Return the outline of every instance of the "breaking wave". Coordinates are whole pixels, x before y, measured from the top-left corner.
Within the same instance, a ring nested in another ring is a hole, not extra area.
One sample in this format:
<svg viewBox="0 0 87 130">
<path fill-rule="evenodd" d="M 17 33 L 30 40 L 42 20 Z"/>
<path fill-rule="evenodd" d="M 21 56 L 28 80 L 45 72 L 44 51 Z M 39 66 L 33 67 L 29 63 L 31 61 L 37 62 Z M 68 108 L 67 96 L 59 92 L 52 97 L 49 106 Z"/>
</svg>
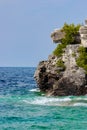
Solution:
<svg viewBox="0 0 87 130">
<path fill-rule="evenodd" d="M 39 92 L 41 91 L 37 88 L 33 88 L 35 89 L 31 89 L 28 91 L 33 92 Z"/>
<path fill-rule="evenodd" d="M 27 99 L 26 101 L 26 99 L 22 101 L 28 104 L 36 105 L 40 105 L 55 106 L 87 106 L 87 97 L 79 97 L 81 98 L 72 96 L 70 97 L 71 96 L 61 98 L 59 97 L 53 98 L 55 97 L 48 97 L 42 96 L 44 97 L 40 96 L 42 97 L 36 97 L 32 99 Z"/>
</svg>

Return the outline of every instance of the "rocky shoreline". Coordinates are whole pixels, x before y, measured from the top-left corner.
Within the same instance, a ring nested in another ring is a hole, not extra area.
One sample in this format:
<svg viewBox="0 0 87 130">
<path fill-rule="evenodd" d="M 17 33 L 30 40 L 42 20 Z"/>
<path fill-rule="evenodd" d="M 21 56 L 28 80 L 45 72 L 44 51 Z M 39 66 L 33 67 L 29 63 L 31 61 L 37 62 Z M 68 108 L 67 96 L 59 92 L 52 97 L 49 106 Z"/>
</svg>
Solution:
<svg viewBox="0 0 87 130">
<path fill-rule="evenodd" d="M 80 41 L 82 40 L 81 37 L 82 35 L 79 33 L 77 36 L 75 36 L 76 41 L 78 41 L 77 44 L 70 44 L 65 47 L 67 48 L 64 48 L 64 51 L 61 57 L 58 57 L 53 54 L 49 55 L 48 60 L 46 61 L 41 61 L 38 66 L 35 72 L 34 77 L 35 78 L 39 88 L 41 92 L 47 93 L 45 94 L 48 95 L 59 96 L 76 95 L 83 95 L 87 94 L 87 75 L 84 69 L 78 66 L 76 62 L 79 56 L 79 54 L 78 50 L 80 46 L 83 46 Z M 50 35 L 55 43 L 59 43 L 64 36 L 64 33 L 59 35 L 59 30 L 55 32 Z M 63 63 L 64 64 L 60 66 L 56 65 L 57 61 L 62 61 Z M 84 29 L 87 34 L 87 30 Z M 81 32 L 81 30 L 82 26 L 80 29 L 80 33 Z M 83 30 L 82 33 L 84 33 Z M 57 34 L 58 31 L 58 36 Z M 86 43 L 87 45 L 87 42 L 85 42 Z M 59 42 L 58 40 L 59 38 Z"/>
</svg>

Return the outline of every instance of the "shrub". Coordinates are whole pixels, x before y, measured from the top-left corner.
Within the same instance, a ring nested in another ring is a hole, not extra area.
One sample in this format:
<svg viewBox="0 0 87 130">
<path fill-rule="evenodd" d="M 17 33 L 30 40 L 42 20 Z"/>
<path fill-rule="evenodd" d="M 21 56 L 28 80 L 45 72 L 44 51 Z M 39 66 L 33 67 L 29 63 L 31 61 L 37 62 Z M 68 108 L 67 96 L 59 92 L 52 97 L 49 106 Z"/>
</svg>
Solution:
<svg viewBox="0 0 87 130">
<path fill-rule="evenodd" d="M 79 53 L 79 57 L 76 61 L 76 62 L 78 66 L 83 68 L 86 72 L 87 74 L 87 49 L 86 48 L 81 46 L 82 47 L 79 47 L 78 51 Z"/>
<path fill-rule="evenodd" d="M 61 70 L 65 70 L 66 66 L 65 68 L 64 62 L 60 59 L 59 59 L 56 64 L 58 68 L 59 67 L 63 69 Z"/>
<path fill-rule="evenodd" d="M 64 47 L 65 49 L 67 44 L 58 44 L 56 48 L 53 52 L 53 54 L 59 57 L 62 56 L 63 51 L 64 53 Z"/>
<path fill-rule="evenodd" d="M 56 49 L 53 51 L 53 54 L 59 57 L 62 56 L 63 51 L 64 53 L 64 47 L 65 49 L 67 45 L 70 44 L 76 44 L 75 41 L 75 35 L 77 35 L 79 30 L 80 25 L 74 26 L 76 25 L 72 24 L 69 25 L 65 23 L 62 29 L 63 32 L 65 32 L 65 36 L 62 40 L 62 43 L 57 45 Z"/>
<path fill-rule="evenodd" d="M 63 32 L 64 30 L 65 34 L 65 38 L 62 39 L 62 43 L 71 44 L 76 44 L 75 37 L 78 33 L 80 26 L 79 24 L 75 26 L 74 24 L 67 25 L 69 24 L 65 23 L 62 29 Z"/>
</svg>

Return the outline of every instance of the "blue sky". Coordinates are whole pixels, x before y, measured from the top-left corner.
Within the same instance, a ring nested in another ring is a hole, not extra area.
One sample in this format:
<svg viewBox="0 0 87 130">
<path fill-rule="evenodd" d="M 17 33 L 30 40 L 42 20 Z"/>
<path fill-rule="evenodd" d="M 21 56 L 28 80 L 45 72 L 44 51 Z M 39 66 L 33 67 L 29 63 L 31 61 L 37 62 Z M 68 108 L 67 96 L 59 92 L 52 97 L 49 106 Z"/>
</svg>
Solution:
<svg viewBox="0 0 87 130">
<path fill-rule="evenodd" d="M 51 32 L 56 28 L 58 28 L 62 27 L 65 22 L 70 23 L 78 24 L 78 23 L 82 24 L 87 17 L 87 0 L 0 0 L 0 66 L 37 66 L 38 62 L 42 60 L 46 60 L 49 54 L 51 54 L 54 49 L 56 45 L 52 43 L 52 41 L 50 37 Z"/>
</svg>

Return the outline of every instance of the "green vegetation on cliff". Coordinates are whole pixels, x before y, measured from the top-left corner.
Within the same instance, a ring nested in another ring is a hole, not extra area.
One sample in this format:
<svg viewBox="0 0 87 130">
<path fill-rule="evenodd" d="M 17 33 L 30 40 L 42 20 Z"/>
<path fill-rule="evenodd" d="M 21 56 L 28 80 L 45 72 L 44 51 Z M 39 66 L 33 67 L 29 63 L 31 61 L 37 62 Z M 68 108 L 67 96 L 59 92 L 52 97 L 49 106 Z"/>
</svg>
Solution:
<svg viewBox="0 0 87 130">
<path fill-rule="evenodd" d="M 80 25 L 76 25 L 76 26 L 73 24 L 68 25 L 68 24 L 65 23 L 62 29 L 63 32 L 64 30 L 65 34 L 65 38 L 62 39 L 62 44 L 77 44 L 76 41 L 75 37 L 76 37 L 77 34 L 78 36 L 78 30 L 79 32 Z"/>
<path fill-rule="evenodd" d="M 68 25 L 68 24 L 65 23 L 62 29 L 63 32 L 65 32 L 65 36 L 62 40 L 61 44 L 58 44 L 56 48 L 53 52 L 53 54 L 59 57 L 62 56 L 63 51 L 64 53 L 64 47 L 65 49 L 68 44 L 77 44 L 76 41 L 76 37 L 78 34 L 78 30 L 79 32 L 80 25 L 76 25 L 76 26 L 73 24 Z"/>
<path fill-rule="evenodd" d="M 61 60 L 63 59 L 59 59 L 56 64 L 58 68 L 59 67 L 63 69 L 61 70 L 65 70 L 66 67 L 65 66 L 63 61 Z"/>
<path fill-rule="evenodd" d="M 65 49 L 67 44 L 63 44 L 65 43 L 61 44 L 58 44 L 56 48 L 53 52 L 53 54 L 59 57 L 61 57 L 63 52 L 64 52 L 64 47 Z"/>
<path fill-rule="evenodd" d="M 87 74 L 87 48 L 86 48 L 82 46 L 81 47 L 80 46 L 78 50 L 79 54 L 79 57 L 76 61 L 76 62 L 78 66 L 83 68 L 86 72 Z"/>
</svg>

